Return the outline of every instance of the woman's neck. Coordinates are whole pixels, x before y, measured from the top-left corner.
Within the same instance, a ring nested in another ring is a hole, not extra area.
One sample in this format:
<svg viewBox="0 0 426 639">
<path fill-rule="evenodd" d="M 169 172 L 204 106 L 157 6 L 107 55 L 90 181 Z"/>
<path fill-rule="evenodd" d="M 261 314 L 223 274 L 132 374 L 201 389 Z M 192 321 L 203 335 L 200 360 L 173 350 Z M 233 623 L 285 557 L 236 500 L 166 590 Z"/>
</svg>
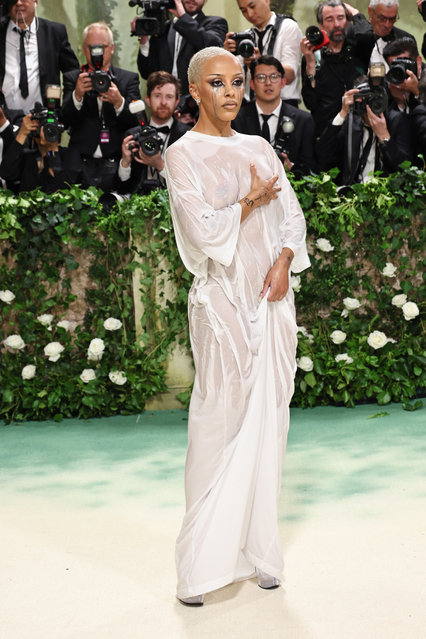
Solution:
<svg viewBox="0 0 426 639">
<path fill-rule="evenodd" d="M 192 129 L 192 131 L 214 136 L 221 137 L 229 137 L 235 134 L 234 133 L 231 127 L 231 121 L 212 121 L 205 119 L 200 115 L 199 119 Z"/>
</svg>

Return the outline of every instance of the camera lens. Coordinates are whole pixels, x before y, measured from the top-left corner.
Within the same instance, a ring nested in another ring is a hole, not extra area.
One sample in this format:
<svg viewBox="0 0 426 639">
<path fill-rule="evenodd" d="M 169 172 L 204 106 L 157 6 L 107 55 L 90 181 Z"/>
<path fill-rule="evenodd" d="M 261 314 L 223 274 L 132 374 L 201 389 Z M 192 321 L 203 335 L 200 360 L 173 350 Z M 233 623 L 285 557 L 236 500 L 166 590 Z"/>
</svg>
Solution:
<svg viewBox="0 0 426 639">
<path fill-rule="evenodd" d="M 156 139 L 150 138 L 141 143 L 141 148 L 143 153 L 148 156 L 152 156 L 157 154 L 160 150 L 160 143 Z"/>
<path fill-rule="evenodd" d="M 245 39 L 240 42 L 237 53 L 242 56 L 242 57 L 247 58 L 251 57 L 254 53 L 254 46 L 252 41 L 248 39 Z"/>
<path fill-rule="evenodd" d="M 322 32 L 318 27 L 314 26 L 311 26 L 306 29 L 305 35 L 309 42 L 315 46 L 318 46 L 322 44 L 324 40 L 324 37 Z"/>
</svg>

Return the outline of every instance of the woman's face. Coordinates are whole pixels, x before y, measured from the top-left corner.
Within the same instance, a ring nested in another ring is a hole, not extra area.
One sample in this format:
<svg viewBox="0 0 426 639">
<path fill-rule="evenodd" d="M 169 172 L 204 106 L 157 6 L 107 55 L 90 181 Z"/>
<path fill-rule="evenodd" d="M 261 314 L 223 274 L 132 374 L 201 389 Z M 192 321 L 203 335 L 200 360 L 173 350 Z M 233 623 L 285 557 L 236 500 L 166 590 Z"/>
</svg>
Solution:
<svg viewBox="0 0 426 639">
<path fill-rule="evenodd" d="M 244 90 L 244 79 L 240 64 L 237 60 L 228 56 L 220 55 L 216 57 L 209 59 L 204 63 L 199 83 L 190 85 L 192 95 L 200 100 L 200 114 L 206 116 L 211 122 L 219 120 L 224 122 L 233 120 L 239 111 L 243 96 Z"/>
</svg>

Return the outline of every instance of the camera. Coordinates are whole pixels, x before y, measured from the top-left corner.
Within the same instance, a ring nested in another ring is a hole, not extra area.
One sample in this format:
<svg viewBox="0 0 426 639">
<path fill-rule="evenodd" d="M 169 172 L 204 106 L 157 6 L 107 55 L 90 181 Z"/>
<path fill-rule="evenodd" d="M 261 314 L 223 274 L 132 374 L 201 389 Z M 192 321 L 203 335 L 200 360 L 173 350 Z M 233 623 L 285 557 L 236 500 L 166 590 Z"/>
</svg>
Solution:
<svg viewBox="0 0 426 639">
<path fill-rule="evenodd" d="M 58 116 L 61 94 L 61 89 L 59 85 L 47 85 L 46 90 L 46 94 L 47 106 L 43 106 L 40 102 L 36 102 L 34 108 L 30 111 L 31 119 L 39 121 L 38 131 L 33 134 L 35 137 L 39 136 L 41 127 L 43 127 L 44 132 L 44 136 L 47 142 L 52 143 L 59 142 L 65 126 L 60 121 Z"/>
<path fill-rule="evenodd" d="M 125 135 L 133 135 L 133 140 L 131 143 L 131 150 L 133 155 L 137 154 L 140 148 L 143 153 L 148 156 L 153 156 L 160 152 L 162 148 L 163 142 L 162 138 L 159 135 L 156 128 L 142 122 L 141 124 L 128 130 Z"/>
<path fill-rule="evenodd" d="M 316 26 L 309 26 L 306 30 L 305 35 L 308 40 L 314 47 L 314 51 L 315 51 L 329 44 L 330 40 L 327 35 L 326 32 L 320 29 Z"/>
<path fill-rule="evenodd" d="M 383 113 L 387 108 L 388 104 L 388 100 L 386 90 L 384 86 L 385 70 L 384 64 L 380 63 L 373 63 L 370 67 L 370 73 L 368 79 L 362 82 L 356 87 L 359 91 L 355 96 L 354 107 L 354 111 L 360 115 L 365 114 L 367 105 L 370 107 L 374 114 L 379 115 Z"/>
<path fill-rule="evenodd" d="M 397 85 L 403 83 L 407 78 L 407 71 L 410 70 L 417 76 L 417 62 L 409 58 L 401 57 L 393 60 L 390 65 L 389 70 L 385 77 L 387 81 L 393 84 Z"/>
<path fill-rule="evenodd" d="M 191 117 L 191 118 L 195 120 L 199 112 L 198 104 L 197 106 L 194 98 L 188 93 L 181 96 L 178 104 L 175 111 L 181 115 L 187 115 Z"/>
<path fill-rule="evenodd" d="M 282 153 L 285 153 L 288 157 L 289 153 L 287 147 L 288 139 L 293 132 L 295 128 L 295 122 L 291 117 L 287 116 L 283 116 L 281 120 L 278 125 L 277 132 L 275 138 L 274 148 L 277 154 L 281 161 L 283 161 Z"/>
<path fill-rule="evenodd" d="M 129 0 L 129 6 L 140 6 L 144 14 L 136 19 L 135 31 L 131 32 L 131 36 L 142 36 L 146 35 L 153 36 L 159 36 L 164 34 L 167 28 L 168 14 L 168 10 L 176 8 L 174 0 Z"/>
<path fill-rule="evenodd" d="M 104 45 L 89 45 L 92 66 L 96 69 L 92 72 L 89 72 L 89 77 L 91 78 L 93 90 L 96 93 L 103 93 L 109 90 L 111 83 L 111 77 L 107 72 L 102 70 L 103 63 L 104 49 Z"/>
<path fill-rule="evenodd" d="M 243 32 L 238 32 L 229 37 L 235 41 L 237 46 L 234 55 L 240 55 L 244 58 L 249 58 L 254 54 L 255 44 L 254 36 L 251 30 Z"/>
</svg>

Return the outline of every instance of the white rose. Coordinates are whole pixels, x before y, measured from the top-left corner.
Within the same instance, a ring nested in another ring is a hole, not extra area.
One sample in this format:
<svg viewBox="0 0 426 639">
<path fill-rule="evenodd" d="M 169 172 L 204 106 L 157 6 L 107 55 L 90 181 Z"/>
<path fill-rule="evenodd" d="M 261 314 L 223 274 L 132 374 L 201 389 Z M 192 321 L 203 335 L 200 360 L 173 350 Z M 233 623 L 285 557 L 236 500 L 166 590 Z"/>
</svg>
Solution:
<svg viewBox="0 0 426 639">
<path fill-rule="evenodd" d="M 403 304 L 402 309 L 404 316 L 405 320 L 410 321 L 408 320 L 414 319 L 418 314 L 419 316 L 419 309 L 416 303 L 412 302 L 407 302 Z"/>
<path fill-rule="evenodd" d="M 396 274 L 397 269 L 392 263 L 388 262 L 387 262 L 382 272 L 383 275 L 389 277 L 395 277 L 395 272 Z"/>
<path fill-rule="evenodd" d="M 297 333 L 301 333 L 305 336 L 308 336 L 308 332 L 306 328 L 303 326 L 297 326 Z"/>
<path fill-rule="evenodd" d="M 388 340 L 387 336 L 382 332 L 376 330 L 369 334 L 367 341 L 367 342 L 372 348 L 377 349 L 384 347 L 387 344 Z"/>
<path fill-rule="evenodd" d="M 80 379 L 85 383 L 87 383 L 95 379 L 96 379 L 95 371 L 94 370 L 90 368 L 91 369 L 84 369 L 80 375 Z"/>
<path fill-rule="evenodd" d="M 42 325 L 48 328 L 50 328 L 53 320 L 53 315 L 51 314 L 43 314 L 39 316 L 38 315 L 37 319 Z"/>
<path fill-rule="evenodd" d="M 34 378 L 36 371 L 36 366 L 31 364 L 24 367 L 23 368 L 21 372 L 21 375 L 24 380 L 29 380 L 33 378 Z"/>
<path fill-rule="evenodd" d="M 127 379 L 123 371 L 111 371 L 108 376 L 111 381 L 115 384 L 120 385 L 124 385 L 127 381 Z"/>
<path fill-rule="evenodd" d="M 301 288 L 301 277 L 297 275 L 291 275 L 290 279 L 290 283 L 291 287 L 295 292 L 299 292 Z"/>
<path fill-rule="evenodd" d="M 64 349 L 64 346 L 62 345 L 58 342 L 51 342 L 45 346 L 44 351 L 45 356 L 48 357 L 49 361 L 56 362 L 60 357 L 60 356 Z"/>
<path fill-rule="evenodd" d="M 91 340 L 87 353 L 89 361 L 100 361 L 103 355 L 105 347 L 103 340 L 99 338 L 95 338 Z"/>
<path fill-rule="evenodd" d="M 334 248 L 331 244 L 328 239 L 322 238 L 318 238 L 315 243 L 317 247 L 318 248 L 322 251 L 325 252 L 329 252 L 334 250 Z"/>
<path fill-rule="evenodd" d="M 347 353 L 344 353 L 336 355 L 335 360 L 336 362 L 343 361 L 347 363 L 351 363 L 354 361 L 352 357 L 348 356 L 348 354 Z"/>
<path fill-rule="evenodd" d="M 122 322 L 118 319 L 111 317 L 105 320 L 103 325 L 106 330 L 110 331 L 114 331 L 120 329 L 122 326 Z"/>
<path fill-rule="evenodd" d="M 312 371 L 313 369 L 313 362 L 311 358 L 307 356 L 303 356 L 297 359 L 297 366 L 301 369 L 307 372 Z"/>
<path fill-rule="evenodd" d="M 8 289 L 4 290 L 0 290 L 0 300 L 8 304 L 9 304 L 15 299 L 15 295 L 9 290 Z"/>
<path fill-rule="evenodd" d="M 407 301 L 407 295 L 405 294 L 397 294 L 399 295 L 395 295 L 392 299 L 392 304 L 399 308 L 403 306 Z"/>
<path fill-rule="evenodd" d="M 67 331 L 68 331 L 70 327 L 70 322 L 67 320 L 66 319 L 59 321 L 57 324 L 57 326 L 66 330 Z"/>
<path fill-rule="evenodd" d="M 343 299 L 343 303 L 346 309 L 349 310 L 354 310 L 360 307 L 362 305 L 361 304 L 358 299 L 349 297 L 347 297 Z"/>
<path fill-rule="evenodd" d="M 9 336 L 4 340 L 3 339 L 3 343 L 10 348 L 15 350 L 19 350 L 25 347 L 25 344 L 23 340 L 20 335 L 16 334 L 13 334 Z"/>
<path fill-rule="evenodd" d="M 334 344 L 340 344 L 345 341 L 346 337 L 346 333 L 337 329 L 330 334 L 330 337 Z"/>
</svg>

